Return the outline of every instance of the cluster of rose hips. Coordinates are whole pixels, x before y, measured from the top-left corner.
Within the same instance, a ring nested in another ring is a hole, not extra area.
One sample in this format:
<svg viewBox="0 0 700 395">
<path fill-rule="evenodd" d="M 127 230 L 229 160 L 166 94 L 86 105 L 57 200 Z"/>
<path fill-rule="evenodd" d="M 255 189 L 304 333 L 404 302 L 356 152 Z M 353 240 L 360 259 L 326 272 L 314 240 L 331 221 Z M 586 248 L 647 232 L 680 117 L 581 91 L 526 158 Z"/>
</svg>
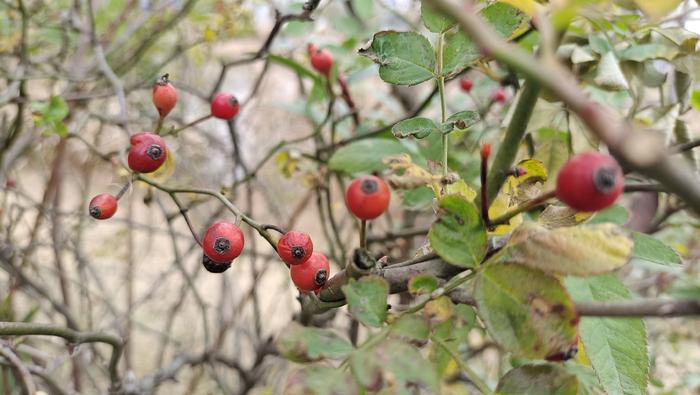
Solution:
<svg viewBox="0 0 700 395">
<path fill-rule="evenodd" d="M 130 147 L 127 158 L 128 167 L 135 173 L 152 173 L 159 169 L 167 159 L 167 148 L 164 139 L 156 133 L 144 132 L 132 135 L 130 139 Z M 167 73 L 154 84 L 152 94 L 152 100 L 159 114 L 161 122 L 170 113 L 177 103 L 177 91 L 170 82 Z M 89 204 L 89 212 L 92 217 L 102 220 L 110 218 L 116 213 L 121 193 L 116 196 L 107 193 L 103 193 L 94 197 Z M 219 93 L 211 100 L 211 115 L 219 119 L 229 120 L 236 116 L 240 110 L 240 106 L 234 95 L 226 93 Z"/>
<path fill-rule="evenodd" d="M 309 234 L 299 231 L 290 231 L 284 233 L 277 243 L 276 249 L 279 256 L 289 267 L 292 281 L 301 292 L 319 292 L 329 278 L 330 272 L 330 266 L 326 256 L 314 250 L 313 242 Z M 215 273 L 221 273 L 229 268 L 233 260 L 242 252 L 244 244 L 244 237 L 242 231 L 235 224 L 221 222 L 213 225 L 208 229 L 202 242 L 203 252 L 203 265 L 209 271 Z M 372 175 L 355 178 L 349 185 L 346 191 L 345 198 L 347 207 L 359 220 L 366 221 L 376 218 L 387 210 L 390 200 L 390 191 L 387 185 L 382 179 Z"/>
<path fill-rule="evenodd" d="M 561 168 L 557 181 L 556 196 L 577 211 L 595 211 L 612 205 L 623 190 L 623 173 L 617 162 L 611 156 L 598 153 L 585 153 L 574 157 Z M 281 259 L 288 265 L 293 283 L 303 292 L 319 292 L 329 277 L 330 269 L 328 259 L 321 253 L 314 251 L 312 239 L 306 232 L 290 231 L 284 233 L 277 243 L 276 250 Z M 230 267 L 234 259 L 242 253 L 245 244 L 243 232 L 235 223 L 217 222 L 208 228 L 201 242 L 203 252 L 202 265 L 211 273 L 222 273 Z M 345 196 L 346 205 L 352 214 L 362 221 L 363 230 L 367 221 L 378 217 L 388 209 L 391 194 L 386 183 L 376 176 L 369 175 L 356 178 L 348 186 Z M 153 173 L 162 166 L 168 155 L 165 140 L 157 133 L 145 132 L 132 135 L 127 160 L 129 168 L 135 173 Z M 153 102 L 160 116 L 158 128 L 177 103 L 177 93 L 166 74 L 154 84 L 152 95 Z M 211 116 L 229 121 L 240 112 L 240 105 L 234 95 L 219 92 L 211 101 Z M 106 219 L 112 217 L 117 210 L 117 203 L 125 188 L 116 196 L 105 193 L 96 196 L 89 202 L 89 214 L 96 219 Z M 331 53 L 310 43 L 307 48 L 312 67 L 329 79 L 333 65 L 333 59 Z M 493 92 L 492 101 L 503 102 L 507 96 L 503 87 Z M 471 90 L 473 82 L 465 78 L 460 81 L 461 88 L 467 93 Z M 489 157 L 482 148 L 482 159 Z M 490 144 L 485 147 L 490 153 Z"/>
<path fill-rule="evenodd" d="M 498 103 L 502 103 L 506 101 L 507 97 L 507 90 L 502 86 L 497 87 L 491 94 L 491 101 Z M 460 84 L 460 88 L 465 92 L 468 93 L 472 90 L 473 86 L 473 81 L 468 78 L 463 78 L 459 80 Z"/>
</svg>

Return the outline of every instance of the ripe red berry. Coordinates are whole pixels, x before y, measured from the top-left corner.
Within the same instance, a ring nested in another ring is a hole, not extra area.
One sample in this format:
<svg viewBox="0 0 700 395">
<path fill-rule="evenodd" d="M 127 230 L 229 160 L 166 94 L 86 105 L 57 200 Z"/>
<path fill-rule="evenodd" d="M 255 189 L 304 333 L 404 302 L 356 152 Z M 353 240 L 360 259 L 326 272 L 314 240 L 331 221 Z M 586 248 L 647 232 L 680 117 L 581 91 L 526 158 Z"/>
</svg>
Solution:
<svg viewBox="0 0 700 395">
<path fill-rule="evenodd" d="M 244 237 L 242 232 L 239 227 L 231 223 L 219 222 L 210 226 L 206 232 L 202 243 L 205 255 L 212 261 L 220 264 L 230 262 L 241 254 L 244 246 Z"/>
<path fill-rule="evenodd" d="M 313 252 L 310 258 L 305 262 L 301 264 L 291 266 L 290 272 L 292 281 L 301 291 L 308 292 L 314 291 L 322 287 L 326 282 L 329 276 L 330 270 L 329 264 L 327 259 L 324 255 L 317 252 Z"/>
<path fill-rule="evenodd" d="M 128 162 L 129 168 L 133 171 L 141 173 L 148 173 L 156 171 L 165 161 L 167 157 L 167 149 L 164 140 L 158 135 L 151 133 L 140 133 L 131 137 L 132 146 L 129 151 L 128 156 Z"/>
<path fill-rule="evenodd" d="M 113 216 L 117 210 L 118 205 L 117 200 L 113 195 L 107 193 L 99 194 L 92 198 L 89 204 L 89 213 L 93 218 L 101 220 L 107 219 Z"/>
<path fill-rule="evenodd" d="M 154 104 L 158 111 L 161 118 L 165 118 L 174 107 L 177 101 L 177 94 L 176 90 L 168 80 L 168 74 L 166 74 L 154 83 L 152 94 L 152 99 Z"/>
<path fill-rule="evenodd" d="M 347 188 L 345 198 L 348 209 L 358 218 L 364 220 L 368 220 L 373 219 L 381 215 L 388 208 L 390 199 L 390 192 L 388 187 L 383 180 L 375 176 L 364 176 L 354 179 Z"/>
<path fill-rule="evenodd" d="M 495 90 L 494 91 L 492 95 L 492 100 L 496 102 L 502 103 L 505 102 L 506 98 L 507 98 L 507 94 L 504 88 L 500 87 Z"/>
<path fill-rule="evenodd" d="M 460 86 L 462 90 L 466 92 L 470 92 L 473 86 L 473 82 L 469 79 L 467 78 L 462 78 L 460 81 Z"/>
<path fill-rule="evenodd" d="M 240 109 L 240 105 L 237 99 L 234 95 L 226 93 L 219 93 L 211 100 L 211 114 L 215 117 L 226 120 L 230 120 L 237 115 Z"/>
<path fill-rule="evenodd" d="M 162 142 L 162 138 L 158 135 L 150 132 L 142 132 L 134 134 L 130 137 L 130 143 L 132 146 L 137 145 L 143 143 L 158 143 Z"/>
<path fill-rule="evenodd" d="M 579 211 L 595 211 L 603 209 L 613 204 L 624 189 L 623 172 L 617 161 L 611 156 L 595 152 L 590 152 L 577 155 L 570 159 L 561 169 L 557 178 L 556 195 L 562 202 Z"/>
<path fill-rule="evenodd" d="M 232 261 L 221 263 L 217 263 L 210 259 L 207 255 L 203 253 L 202 264 L 206 270 L 212 273 L 221 273 L 225 271 L 231 267 Z"/>
<path fill-rule="evenodd" d="M 333 63 L 333 59 L 332 55 L 328 50 L 324 49 L 316 49 L 311 55 L 311 63 L 314 69 L 323 74 L 328 76 L 331 70 Z"/>
<path fill-rule="evenodd" d="M 284 234 L 277 244 L 277 251 L 282 260 L 289 265 L 296 265 L 304 263 L 312 256 L 313 250 L 313 245 L 311 237 L 306 233 L 295 231 L 291 231 Z"/>
</svg>

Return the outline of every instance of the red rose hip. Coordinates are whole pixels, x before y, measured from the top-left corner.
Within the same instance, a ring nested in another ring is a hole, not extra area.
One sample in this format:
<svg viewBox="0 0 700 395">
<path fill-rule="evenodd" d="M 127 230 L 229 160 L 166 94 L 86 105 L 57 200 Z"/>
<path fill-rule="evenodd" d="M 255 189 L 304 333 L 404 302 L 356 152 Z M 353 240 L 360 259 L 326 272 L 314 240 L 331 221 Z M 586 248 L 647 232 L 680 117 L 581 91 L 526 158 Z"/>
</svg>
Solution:
<svg viewBox="0 0 700 395">
<path fill-rule="evenodd" d="M 310 258 L 302 264 L 292 265 L 290 271 L 291 278 L 293 282 L 299 290 L 306 292 L 314 291 L 322 287 L 326 282 L 329 276 L 330 270 L 329 264 L 327 259 L 324 255 L 317 252 L 313 252 Z"/>
<path fill-rule="evenodd" d="M 470 79 L 466 78 L 462 78 L 460 81 L 460 85 L 461 89 L 465 92 L 470 92 L 473 86 L 473 82 Z"/>
<path fill-rule="evenodd" d="M 151 133 L 140 133 L 131 137 L 132 146 L 129 151 L 128 156 L 128 162 L 129 168 L 133 171 L 141 173 L 150 173 L 156 171 L 165 161 L 167 157 L 167 149 L 164 140 L 158 135 Z"/>
<path fill-rule="evenodd" d="M 507 94 L 504 88 L 500 87 L 495 90 L 494 91 L 492 95 L 492 100 L 495 102 L 501 103 L 505 102 L 506 98 L 507 98 Z"/>
<path fill-rule="evenodd" d="M 595 152 L 581 153 L 573 157 L 561 168 L 557 179 L 556 194 L 558 198 L 572 208 L 581 211 L 597 211 L 611 206 L 623 191 L 624 187 L 624 176 L 621 168 L 616 160 L 612 156 Z"/>
<path fill-rule="evenodd" d="M 323 74 L 328 76 L 331 70 L 333 63 L 333 59 L 332 55 L 328 50 L 324 49 L 316 49 L 310 54 L 311 58 L 311 63 L 314 69 Z"/>
<path fill-rule="evenodd" d="M 159 113 L 160 118 L 164 118 L 169 114 L 176 104 L 177 100 L 177 92 L 168 79 L 168 74 L 166 74 L 157 80 L 153 87 L 152 94 L 152 99 L 155 106 Z"/>
<path fill-rule="evenodd" d="M 202 241 L 204 253 L 212 262 L 220 264 L 230 262 L 241 254 L 244 246 L 244 237 L 242 232 L 239 227 L 231 223 L 219 222 L 212 225 L 208 228 Z"/>
<path fill-rule="evenodd" d="M 284 234 L 277 244 L 277 251 L 282 260 L 289 265 L 296 265 L 304 263 L 312 256 L 313 250 L 313 245 L 312 240 L 308 234 L 296 231 L 291 231 Z"/>
<path fill-rule="evenodd" d="M 214 117 L 226 120 L 230 120 L 236 116 L 240 110 L 240 105 L 237 99 L 234 95 L 227 93 L 219 93 L 211 100 L 211 113 Z"/>
<path fill-rule="evenodd" d="M 99 194 L 92 198 L 89 204 L 89 213 L 93 218 L 101 220 L 107 219 L 113 216 L 117 210 L 118 206 L 117 199 L 112 195 L 107 193 Z"/>
<path fill-rule="evenodd" d="M 347 188 L 345 198 L 348 209 L 358 218 L 364 220 L 374 219 L 384 213 L 389 206 L 390 194 L 389 188 L 383 180 L 375 176 L 364 176 L 354 179 Z"/>
</svg>

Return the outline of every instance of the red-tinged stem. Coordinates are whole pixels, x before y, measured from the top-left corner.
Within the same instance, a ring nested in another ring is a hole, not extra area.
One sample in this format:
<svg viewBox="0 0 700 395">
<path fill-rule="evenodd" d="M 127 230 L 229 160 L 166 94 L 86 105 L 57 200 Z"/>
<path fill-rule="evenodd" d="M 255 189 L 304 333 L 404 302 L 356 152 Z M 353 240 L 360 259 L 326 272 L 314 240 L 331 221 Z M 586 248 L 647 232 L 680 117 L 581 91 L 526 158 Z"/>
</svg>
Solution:
<svg viewBox="0 0 700 395">
<path fill-rule="evenodd" d="M 358 110 L 353 99 L 346 80 L 340 75 L 338 75 L 337 80 L 339 85 L 341 89 L 341 96 L 348 106 L 350 110 L 353 120 L 355 126 L 357 127 L 360 123 L 359 111 Z"/>
</svg>

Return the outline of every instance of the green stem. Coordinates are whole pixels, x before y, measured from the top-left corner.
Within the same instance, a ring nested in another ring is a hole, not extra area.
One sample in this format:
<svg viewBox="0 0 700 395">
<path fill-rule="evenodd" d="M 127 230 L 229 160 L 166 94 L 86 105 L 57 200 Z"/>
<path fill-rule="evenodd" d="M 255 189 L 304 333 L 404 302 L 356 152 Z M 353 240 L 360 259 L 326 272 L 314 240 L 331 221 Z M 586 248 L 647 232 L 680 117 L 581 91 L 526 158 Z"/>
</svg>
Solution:
<svg viewBox="0 0 700 395">
<path fill-rule="evenodd" d="M 481 393 L 485 395 L 490 395 L 494 393 L 483 380 L 464 362 L 459 354 L 452 349 L 440 339 L 433 337 L 431 340 L 442 348 L 455 360 L 467 377 Z"/>
<path fill-rule="evenodd" d="M 521 94 L 508 127 L 490 169 L 490 175 L 488 181 L 488 195 L 489 203 L 492 203 L 506 179 L 511 168 L 514 162 L 522 139 L 525 133 L 540 91 L 540 86 L 528 79 L 524 84 Z"/>
<path fill-rule="evenodd" d="M 188 193 L 212 196 L 219 200 L 222 204 L 238 218 L 253 228 L 276 250 L 276 243 L 271 234 L 260 224 L 245 214 L 221 193 L 212 190 L 195 188 L 171 188 L 160 183 L 141 174 L 137 174 L 135 178 L 171 195 L 182 193 Z"/>
<path fill-rule="evenodd" d="M 444 123 L 446 119 L 446 109 L 445 86 L 445 79 L 442 75 L 443 63 L 444 41 L 444 34 L 441 32 L 438 39 L 436 59 L 437 58 L 436 74 L 441 106 L 441 123 Z M 448 176 L 448 152 L 449 134 L 443 134 L 442 139 L 442 147 L 443 177 Z"/>
<path fill-rule="evenodd" d="M 92 343 L 104 343 L 109 344 L 112 348 L 112 352 L 109 365 L 109 370 L 112 392 L 118 391 L 120 387 L 120 379 L 118 369 L 118 363 L 121 357 L 124 343 L 123 339 L 117 336 L 98 332 L 80 332 L 71 329 L 50 324 L 23 323 L 15 322 L 0 322 L 0 336 L 43 335 L 61 337 L 73 344 Z"/>
</svg>

